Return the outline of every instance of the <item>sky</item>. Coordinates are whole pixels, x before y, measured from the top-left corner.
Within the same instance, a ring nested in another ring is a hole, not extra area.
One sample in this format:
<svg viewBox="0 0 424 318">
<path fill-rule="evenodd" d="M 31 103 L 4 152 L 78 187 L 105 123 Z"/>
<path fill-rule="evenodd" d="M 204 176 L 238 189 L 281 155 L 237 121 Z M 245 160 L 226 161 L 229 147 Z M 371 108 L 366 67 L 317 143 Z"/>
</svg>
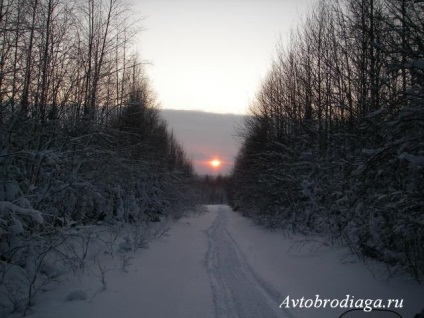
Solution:
<svg viewBox="0 0 424 318">
<path fill-rule="evenodd" d="M 141 17 L 143 30 L 140 34 L 136 44 L 138 53 L 146 64 L 145 68 L 162 109 L 180 110 L 180 112 L 164 112 L 169 127 L 183 146 L 189 158 L 193 160 L 196 172 L 200 174 L 227 174 L 233 166 L 235 156 L 241 144 L 241 139 L 235 137 L 241 118 L 230 114 L 245 115 L 272 62 L 278 42 L 287 43 L 291 31 L 306 13 L 313 0 L 146 0 L 140 1 L 134 0 L 135 14 Z M 206 163 L 215 159 L 221 160 L 222 164 L 214 169 Z M 215 116 L 207 113 L 222 114 Z"/>
<path fill-rule="evenodd" d="M 192 161 L 196 172 L 201 175 L 207 174 L 212 175 L 227 175 L 233 166 L 235 157 L 240 145 L 240 129 L 243 122 L 243 116 L 234 114 L 222 114 L 198 111 L 162 109 L 162 115 L 172 130 L 175 136 L 183 146 L 188 156 Z M 210 164 L 214 160 L 219 160 L 222 165 L 215 167 Z"/>
<path fill-rule="evenodd" d="M 207 112 L 245 114 L 259 87 L 270 65 L 280 38 L 284 41 L 288 39 L 291 29 L 305 13 L 310 0 L 144 0 L 135 2 L 135 7 L 142 20 L 143 30 L 140 34 L 137 45 L 139 53 L 143 60 L 149 63 L 146 68 L 162 107 L 170 109 L 201 110 Z"/>
</svg>

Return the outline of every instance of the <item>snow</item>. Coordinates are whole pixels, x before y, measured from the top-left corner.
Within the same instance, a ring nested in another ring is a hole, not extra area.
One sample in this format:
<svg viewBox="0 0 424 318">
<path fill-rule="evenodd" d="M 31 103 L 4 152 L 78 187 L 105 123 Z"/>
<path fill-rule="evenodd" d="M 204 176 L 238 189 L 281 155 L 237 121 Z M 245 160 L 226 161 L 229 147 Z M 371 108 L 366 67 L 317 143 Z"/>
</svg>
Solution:
<svg viewBox="0 0 424 318">
<path fill-rule="evenodd" d="M 404 159 L 413 164 L 417 166 L 424 166 L 424 156 L 418 156 L 414 155 L 404 152 L 398 156 L 400 160 L 401 159 Z"/>
<path fill-rule="evenodd" d="M 66 298 L 67 301 L 86 300 L 88 297 L 86 291 L 82 290 L 75 290 L 68 294 L 68 295 Z"/>
<path fill-rule="evenodd" d="M 335 298 L 342 299 L 349 295 L 359 298 L 404 298 L 404 308 L 398 311 L 406 318 L 412 317 L 424 307 L 424 287 L 404 277 L 398 277 L 388 280 L 376 279 L 375 273 L 382 268 L 379 264 L 374 265 L 374 276 L 364 264 L 360 263 L 344 248 L 333 248 L 316 243 L 308 244 L 300 237 L 284 237 L 280 232 L 272 232 L 255 225 L 226 206 L 208 206 L 209 212 L 196 217 L 184 218 L 172 225 L 168 235 L 163 235 L 150 243 L 148 249 L 140 249 L 135 253 L 130 252 L 113 259 L 105 256 L 101 264 L 93 264 L 92 269 L 71 280 L 66 281 L 58 287 L 39 295 L 37 302 L 28 317 L 37 318 L 60 317 L 137 318 L 141 317 L 152 318 L 249 318 L 274 317 L 325 318 L 338 317 L 345 309 L 296 309 L 278 308 L 285 298 L 314 298 L 318 294 L 322 298 Z M 122 263 L 130 258 L 130 265 L 124 270 Z M 102 279 L 108 282 L 103 289 Z"/>
<path fill-rule="evenodd" d="M 30 216 L 33 220 L 39 224 L 42 224 L 44 221 L 41 212 L 37 210 L 29 208 L 24 208 L 17 205 L 11 202 L 5 201 L 0 201 L 0 216 L 2 216 L 8 213 L 12 212 L 16 214 L 25 215 L 26 215 Z"/>
</svg>

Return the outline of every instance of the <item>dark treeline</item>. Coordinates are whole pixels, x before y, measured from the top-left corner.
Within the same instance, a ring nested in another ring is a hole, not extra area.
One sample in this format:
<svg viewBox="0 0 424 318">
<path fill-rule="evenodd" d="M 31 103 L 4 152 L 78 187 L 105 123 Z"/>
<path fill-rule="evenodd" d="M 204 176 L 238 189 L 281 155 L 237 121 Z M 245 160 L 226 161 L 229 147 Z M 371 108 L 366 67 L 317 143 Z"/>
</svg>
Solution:
<svg viewBox="0 0 424 318">
<path fill-rule="evenodd" d="M 119 0 L 0 0 L 0 263 L 0 305 L 15 310 L 31 306 L 35 294 L 41 287 L 41 276 L 46 276 L 45 269 L 61 260 L 75 269 L 83 263 L 86 252 L 81 255 L 75 245 L 75 234 L 67 236 L 66 228 L 92 224 L 143 223 L 159 220 L 163 217 L 177 218 L 194 206 L 193 169 L 182 148 L 168 131 L 166 123 L 159 115 L 157 104 L 140 60 L 133 51 L 132 41 L 139 30 L 128 6 Z M 85 241 L 87 246 L 95 235 L 88 234 Z"/>
<path fill-rule="evenodd" d="M 278 47 L 278 54 L 252 105 L 243 131 L 244 141 L 234 168 L 234 192 L 231 202 L 245 214 L 272 228 L 282 228 L 297 233 L 327 236 L 334 244 L 347 244 L 359 257 L 378 259 L 388 264 L 388 271 L 405 270 L 421 283 L 424 278 L 424 104 L 424 3 L 420 1 L 402 0 L 344 0 L 340 1 L 322 1 L 315 6 L 302 25 L 292 35 L 290 45 Z"/>
<path fill-rule="evenodd" d="M 214 176 L 210 175 L 202 175 L 196 177 L 196 188 L 200 195 L 201 203 L 206 204 L 228 204 L 228 192 L 230 185 L 230 177 L 221 175 Z"/>
</svg>

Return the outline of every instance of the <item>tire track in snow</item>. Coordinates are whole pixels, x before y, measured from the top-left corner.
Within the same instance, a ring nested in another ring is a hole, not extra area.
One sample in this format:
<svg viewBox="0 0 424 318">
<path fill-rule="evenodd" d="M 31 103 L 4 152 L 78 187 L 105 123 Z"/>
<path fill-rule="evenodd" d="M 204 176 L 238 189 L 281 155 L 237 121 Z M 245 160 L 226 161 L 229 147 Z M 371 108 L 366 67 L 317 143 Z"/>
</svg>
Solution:
<svg viewBox="0 0 424 318">
<path fill-rule="evenodd" d="M 215 309 L 215 318 L 267 318 L 288 317 L 279 306 L 280 295 L 264 282 L 251 268 L 242 252 L 233 238 L 227 229 L 228 213 L 228 207 L 224 206 L 218 207 L 218 214 L 216 219 L 212 225 L 206 232 L 208 236 L 208 247 L 206 263 L 212 287 Z"/>
</svg>

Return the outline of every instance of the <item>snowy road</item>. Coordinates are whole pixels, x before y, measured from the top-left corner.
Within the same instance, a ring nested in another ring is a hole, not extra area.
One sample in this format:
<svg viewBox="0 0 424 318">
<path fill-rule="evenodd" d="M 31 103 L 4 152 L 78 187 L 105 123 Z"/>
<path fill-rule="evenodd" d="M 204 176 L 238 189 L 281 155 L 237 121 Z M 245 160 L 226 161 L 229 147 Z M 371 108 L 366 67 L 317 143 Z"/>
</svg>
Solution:
<svg viewBox="0 0 424 318">
<path fill-rule="evenodd" d="M 252 269 L 247 262 L 246 258 L 229 232 L 227 227 L 230 210 L 225 206 L 210 207 L 210 209 L 217 209 L 217 216 L 213 224 L 207 231 L 209 247 L 207 253 L 207 268 L 211 282 L 212 287 L 216 318 L 263 318 L 286 317 L 278 307 L 279 302 L 282 298 L 273 288 L 263 281 Z"/>
<path fill-rule="evenodd" d="M 400 311 L 404 318 L 409 318 L 422 309 L 422 298 L 424 287 L 404 278 L 385 281 L 377 281 L 364 265 L 356 261 L 345 248 L 293 248 L 296 238 L 286 238 L 278 232 L 272 232 L 255 225 L 249 220 L 232 211 L 228 206 L 208 206 L 208 213 L 195 217 L 184 218 L 172 225 L 169 234 L 151 242 L 148 249 L 139 250 L 136 254 L 129 253 L 131 266 L 124 272 L 120 267 L 120 255 L 116 254 L 113 259 L 108 256 L 103 259 L 102 265 L 106 272 L 107 289 L 102 290 L 101 276 L 96 263 L 81 276 L 39 296 L 36 306 L 28 317 L 40 318 L 213 318 L 337 318 L 344 310 L 339 308 L 317 309 L 278 308 L 282 301 L 288 296 L 292 298 L 313 298 L 317 294 L 324 298 L 343 298 L 348 294 L 363 298 L 404 298 L 404 308 Z M 67 295 L 74 291 L 83 291 L 88 294 L 86 300 L 66 301 Z"/>
</svg>

